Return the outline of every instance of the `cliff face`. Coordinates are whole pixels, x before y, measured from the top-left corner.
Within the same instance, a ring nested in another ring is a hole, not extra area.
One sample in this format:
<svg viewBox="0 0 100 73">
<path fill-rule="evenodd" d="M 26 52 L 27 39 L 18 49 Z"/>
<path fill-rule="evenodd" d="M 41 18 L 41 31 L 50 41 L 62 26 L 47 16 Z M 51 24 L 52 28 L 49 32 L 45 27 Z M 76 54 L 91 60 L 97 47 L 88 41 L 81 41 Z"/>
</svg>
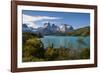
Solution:
<svg viewBox="0 0 100 73">
<path fill-rule="evenodd" d="M 22 31 L 25 32 L 31 32 L 44 35 L 51 34 L 57 34 L 60 33 L 58 34 L 63 33 L 69 32 L 73 30 L 74 30 L 72 26 L 65 24 L 60 25 L 62 26 L 56 26 L 58 25 L 48 23 L 44 23 L 44 26 L 42 27 L 38 27 L 37 29 L 30 27 L 29 27 L 25 24 L 22 25 Z"/>
</svg>

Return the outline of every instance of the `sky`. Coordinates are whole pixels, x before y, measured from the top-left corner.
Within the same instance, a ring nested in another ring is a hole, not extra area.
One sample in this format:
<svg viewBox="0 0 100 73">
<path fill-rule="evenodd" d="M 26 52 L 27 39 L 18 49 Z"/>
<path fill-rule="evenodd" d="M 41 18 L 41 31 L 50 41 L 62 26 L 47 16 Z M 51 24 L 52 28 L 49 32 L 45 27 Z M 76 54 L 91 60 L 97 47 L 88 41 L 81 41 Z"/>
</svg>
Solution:
<svg viewBox="0 0 100 73">
<path fill-rule="evenodd" d="M 90 26 L 90 13 L 81 13 L 77 12 L 79 13 L 73 12 L 60 12 L 46 11 L 42 11 L 28 10 L 23 10 L 22 13 L 22 20 L 23 24 L 26 24 L 30 27 L 36 28 L 40 27 L 44 27 L 43 26 L 45 22 L 50 22 L 52 24 L 56 24 L 54 25 L 60 26 L 62 24 L 66 24 L 70 25 L 75 29 L 87 26 Z"/>
</svg>

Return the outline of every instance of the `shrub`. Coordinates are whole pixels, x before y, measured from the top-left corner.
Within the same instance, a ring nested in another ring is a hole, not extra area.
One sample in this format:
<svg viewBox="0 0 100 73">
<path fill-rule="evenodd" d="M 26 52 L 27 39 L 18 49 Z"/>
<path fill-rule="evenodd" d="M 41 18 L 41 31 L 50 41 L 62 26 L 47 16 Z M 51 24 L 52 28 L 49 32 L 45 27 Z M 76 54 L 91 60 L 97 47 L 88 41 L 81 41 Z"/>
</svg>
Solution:
<svg viewBox="0 0 100 73">
<path fill-rule="evenodd" d="M 44 57 L 45 55 L 46 60 L 52 60 L 53 59 L 54 49 L 52 48 L 48 48 L 45 52 Z"/>
<path fill-rule="evenodd" d="M 90 57 L 90 49 L 86 48 L 85 48 L 81 50 L 80 55 L 80 59 L 89 59 Z"/>
<path fill-rule="evenodd" d="M 24 46 L 23 44 L 23 57 L 29 57 L 30 58 L 30 56 L 36 57 L 39 58 L 43 58 L 44 56 L 44 50 L 42 42 L 38 39 L 40 38 L 30 38 L 32 39 L 28 39 L 25 44 Z M 29 59 L 29 60 L 30 60 L 30 59 Z"/>
</svg>

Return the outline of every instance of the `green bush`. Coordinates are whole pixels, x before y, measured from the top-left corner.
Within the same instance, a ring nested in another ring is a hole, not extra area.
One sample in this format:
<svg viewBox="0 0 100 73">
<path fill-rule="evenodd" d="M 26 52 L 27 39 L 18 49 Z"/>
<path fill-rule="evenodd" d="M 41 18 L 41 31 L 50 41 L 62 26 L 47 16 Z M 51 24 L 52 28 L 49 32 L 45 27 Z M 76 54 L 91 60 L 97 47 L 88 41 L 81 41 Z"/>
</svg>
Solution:
<svg viewBox="0 0 100 73">
<path fill-rule="evenodd" d="M 29 57 L 30 59 L 30 55 L 31 56 L 35 57 L 40 58 L 44 57 L 44 50 L 42 42 L 38 39 L 40 38 L 31 38 L 30 40 L 29 38 L 23 46 L 23 57 Z"/>
<path fill-rule="evenodd" d="M 32 58 L 32 56 L 27 56 L 29 57 L 23 57 L 22 60 L 24 62 L 28 62 L 32 61 L 33 56 Z"/>
<path fill-rule="evenodd" d="M 32 60 L 32 61 L 36 62 L 34 61 L 44 61 L 44 59 L 35 57 L 33 57 Z"/>
<path fill-rule="evenodd" d="M 81 50 L 80 55 L 80 59 L 89 59 L 90 57 L 90 49 L 86 48 L 85 48 Z"/>
<path fill-rule="evenodd" d="M 54 49 L 52 48 L 47 48 L 49 49 L 45 50 L 44 57 L 45 55 L 46 60 L 52 60 L 53 59 Z"/>
<path fill-rule="evenodd" d="M 31 56 L 27 57 L 23 57 L 22 61 L 23 59 L 23 62 L 30 62 L 35 61 L 33 62 L 38 61 L 44 61 L 44 59 Z"/>
</svg>

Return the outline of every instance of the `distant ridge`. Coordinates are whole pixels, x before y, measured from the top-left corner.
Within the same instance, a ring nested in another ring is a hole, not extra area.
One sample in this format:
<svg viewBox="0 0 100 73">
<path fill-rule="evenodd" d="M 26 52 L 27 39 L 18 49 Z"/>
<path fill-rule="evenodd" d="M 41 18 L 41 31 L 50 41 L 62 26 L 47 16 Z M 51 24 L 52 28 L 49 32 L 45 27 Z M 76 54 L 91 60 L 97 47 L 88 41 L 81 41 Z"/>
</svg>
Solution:
<svg viewBox="0 0 100 73">
<path fill-rule="evenodd" d="M 66 33 L 67 35 L 72 36 L 89 36 L 90 34 L 90 26 L 85 26 L 87 27 L 80 28 L 75 30 L 71 32 Z"/>
</svg>

